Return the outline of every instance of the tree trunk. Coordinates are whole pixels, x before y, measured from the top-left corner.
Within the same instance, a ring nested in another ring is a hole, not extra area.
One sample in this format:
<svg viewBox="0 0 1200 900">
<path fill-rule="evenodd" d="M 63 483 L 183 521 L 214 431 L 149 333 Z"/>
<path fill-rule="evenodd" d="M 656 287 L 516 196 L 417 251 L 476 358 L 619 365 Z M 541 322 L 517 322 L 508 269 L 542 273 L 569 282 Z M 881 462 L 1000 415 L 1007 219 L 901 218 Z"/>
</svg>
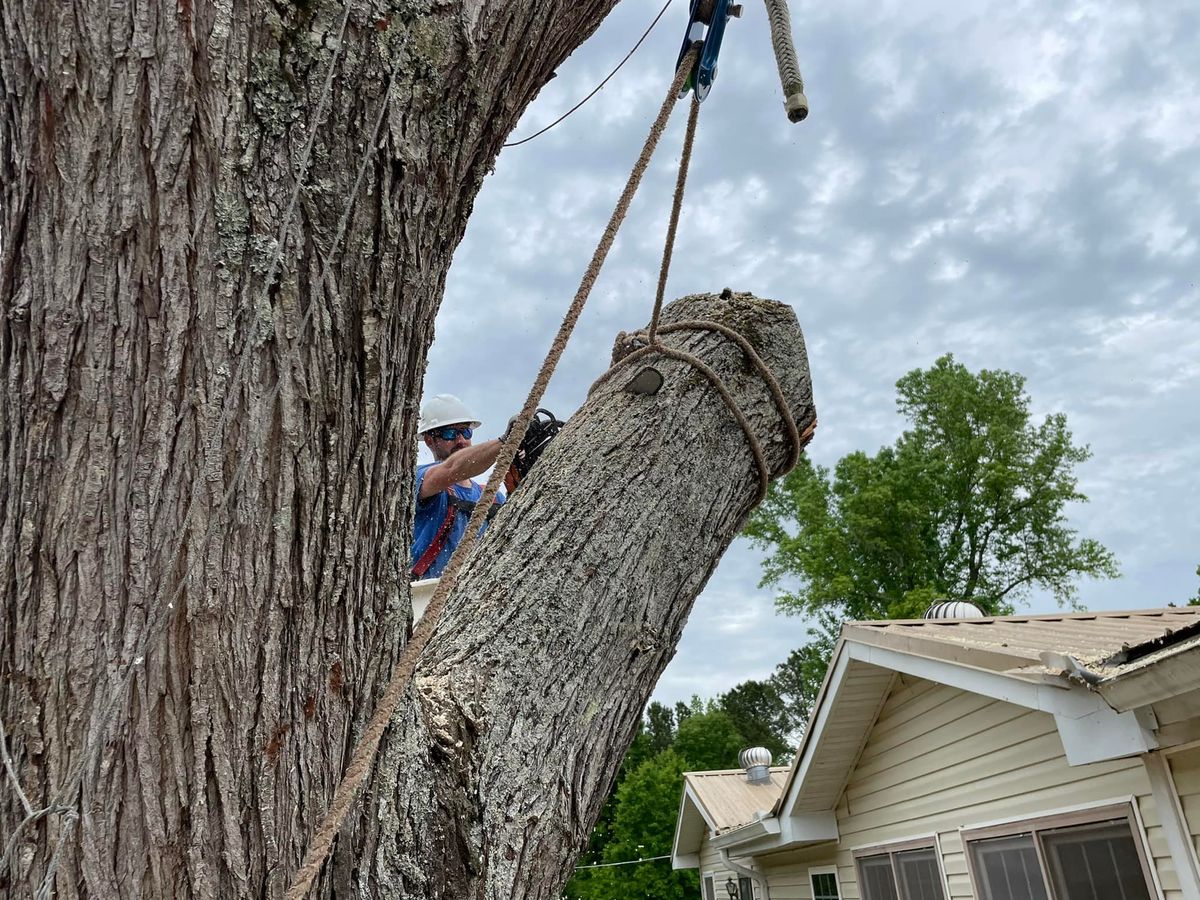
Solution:
<svg viewBox="0 0 1200 900">
<path fill-rule="evenodd" d="M 370 799 L 377 834 L 353 854 L 362 864 L 358 883 L 384 897 L 557 898 L 600 811 L 652 688 L 674 653 L 693 602 L 752 508 L 759 477 L 746 437 L 713 386 L 689 364 L 653 356 L 621 369 L 597 388 L 504 508 L 464 569 L 382 748 Z M 739 293 L 725 300 L 708 294 L 685 298 L 667 307 L 664 322 L 710 318 L 745 334 L 775 375 L 800 429 L 815 421 L 804 343 L 791 307 Z M 791 444 L 763 379 L 730 340 L 711 331 L 671 333 L 666 342 L 701 357 L 724 381 L 758 437 L 773 474 L 780 474 Z M 644 365 L 658 369 L 665 381 L 656 394 L 634 394 L 625 387 Z"/>
<path fill-rule="evenodd" d="M 5 0 L 0 6 L 0 350 L 4 379 L 0 401 L 0 719 L 26 804 L 7 776 L 0 797 L 0 839 L 12 852 L 0 891 L 22 897 L 44 882 L 64 897 L 256 897 L 279 895 L 344 766 L 347 750 L 404 640 L 416 405 L 445 274 L 481 181 L 521 112 L 561 60 L 594 29 L 616 0 L 354 0 L 348 11 L 329 0 L 274 3 Z M 52 805 L 70 812 L 27 817 Z"/>
<path fill-rule="evenodd" d="M 12 764 L 0 796 L 0 839 L 9 853 L 0 892 L 27 897 L 43 884 L 62 897 L 279 897 L 405 639 L 416 401 L 446 272 L 482 178 L 527 103 L 616 0 L 394 0 L 340 7 L 323 0 L 273 5 L 5 1 L 0 7 L 0 349 L 4 378 L 0 400 L 0 717 Z M 746 513 L 754 479 L 740 433 L 696 374 L 660 363 L 668 382 L 658 396 L 632 398 L 615 381 L 600 389 L 503 516 L 458 591 L 423 666 L 418 697 L 398 711 L 370 792 L 324 875 L 323 893 L 340 896 L 551 896 L 595 816 L 645 697 L 673 649 L 689 604 Z M 762 435 L 779 428 L 761 387 L 721 339 L 689 336 L 734 382 Z M 803 355 L 797 332 L 780 338 L 780 311 L 765 307 L 747 324 L 778 365 Z M 804 367 L 785 373 L 796 409 L 808 402 Z"/>
</svg>

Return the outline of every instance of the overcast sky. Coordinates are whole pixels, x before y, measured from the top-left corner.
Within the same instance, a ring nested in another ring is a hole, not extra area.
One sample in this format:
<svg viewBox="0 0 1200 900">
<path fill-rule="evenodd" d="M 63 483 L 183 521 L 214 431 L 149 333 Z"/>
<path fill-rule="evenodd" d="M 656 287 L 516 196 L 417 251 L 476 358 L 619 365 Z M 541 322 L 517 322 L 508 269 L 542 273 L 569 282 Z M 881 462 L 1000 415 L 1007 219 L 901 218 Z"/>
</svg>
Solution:
<svg viewBox="0 0 1200 900">
<path fill-rule="evenodd" d="M 808 454 L 827 466 L 855 448 L 873 453 L 903 429 L 894 405 L 896 379 L 949 351 L 970 368 L 1004 368 L 1025 374 L 1036 415 L 1063 410 L 1076 436 L 1096 454 L 1077 474 L 1090 503 L 1070 509 L 1071 523 L 1115 552 L 1124 574 L 1119 581 L 1081 584 L 1081 601 L 1091 609 L 1141 608 L 1185 601 L 1196 592 L 1200 545 L 1200 211 L 1200 6 L 1193 0 L 1121 3 L 906 0 L 792 1 L 796 43 L 812 112 L 802 125 L 786 121 L 762 2 L 743 0 L 746 15 L 727 27 L 717 83 L 704 105 L 667 297 L 731 287 L 793 304 L 806 335 L 820 428 Z M 595 99 L 544 137 L 504 151 L 482 190 L 452 270 L 426 377 L 426 393 L 454 392 L 478 409 L 491 436 L 520 405 L 592 252 L 671 76 L 687 14 L 687 0 L 676 0 L 649 40 Z M 771 592 L 757 588 L 761 554 L 738 540 L 695 605 L 679 650 L 655 692 L 664 701 L 714 696 L 746 678 L 765 678 L 805 636 L 805 622 L 775 613 Z M 544 403 L 564 418 L 582 403 L 588 385 L 606 366 L 614 333 L 645 325 L 651 305 L 687 107 L 681 102 Z M 625 0 L 529 107 L 514 140 L 551 121 L 589 91 L 630 48 L 661 6 L 660 0 Z M 1044 596 L 1030 603 L 1029 612 L 1053 612 Z"/>
</svg>

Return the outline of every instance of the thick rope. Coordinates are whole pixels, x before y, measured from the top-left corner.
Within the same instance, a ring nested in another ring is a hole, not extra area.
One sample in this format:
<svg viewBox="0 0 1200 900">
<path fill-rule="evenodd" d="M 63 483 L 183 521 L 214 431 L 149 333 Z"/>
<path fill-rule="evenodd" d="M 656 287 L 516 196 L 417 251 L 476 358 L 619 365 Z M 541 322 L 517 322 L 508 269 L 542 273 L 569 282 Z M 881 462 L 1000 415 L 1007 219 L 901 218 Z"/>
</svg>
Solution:
<svg viewBox="0 0 1200 900">
<path fill-rule="evenodd" d="M 780 385 L 769 368 L 746 338 L 732 328 L 721 323 L 705 320 L 684 320 L 659 328 L 662 333 L 686 330 L 710 330 L 722 334 L 739 345 L 748 359 L 767 385 L 787 431 L 791 449 L 783 470 L 784 474 L 794 468 L 799 459 L 799 454 L 808 441 L 803 439 L 798 429 Z"/>
<path fill-rule="evenodd" d="M 687 363 L 701 373 L 714 387 L 742 429 L 759 473 L 759 487 L 754 503 L 760 503 L 766 496 L 772 476 L 761 443 L 751 428 L 748 420 L 718 375 L 699 357 L 656 341 L 637 348 L 612 364 L 591 386 L 589 394 L 606 382 L 617 370 L 649 355 L 657 354 Z M 784 474 L 794 468 L 801 451 L 811 440 L 815 431 L 816 422 L 811 423 L 802 434 L 799 430 L 778 381 L 765 362 L 745 337 L 727 325 L 709 320 L 687 320 L 659 326 L 658 333 L 662 334 L 686 330 L 707 330 L 720 333 L 736 343 L 767 386 L 785 426 L 790 445 L 789 455 L 779 475 Z M 639 331 L 626 336 L 631 341 L 648 340 L 648 331 Z"/>
<path fill-rule="evenodd" d="M 765 0 L 772 37 L 772 45 L 776 59 L 785 101 L 785 108 L 790 121 L 798 123 L 807 117 L 809 109 L 792 37 L 792 26 L 787 0 Z"/>
<path fill-rule="evenodd" d="M 764 499 L 768 491 L 771 475 L 761 444 L 751 428 L 748 420 L 718 375 L 697 356 L 661 344 L 658 335 L 687 329 L 717 331 L 738 344 L 767 386 L 784 423 L 790 443 L 790 449 L 784 472 L 790 471 L 795 465 L 803 448 L 811 438 L 815 423 L 801 436 L 777 379 L 749 342 L 738 332 L 720 323 L 703 320 L 690 320 L 659 327 L 661 314 L 696 133 L 700 103 L 693 94 L 661 265 L 653 309 L 648 329 L 633 335 L 633 339 L 644 339 L 646 344 L 613 364 L 592 386 L 592 390 L 607 379 L 616 369 L 640 358 L 655 353 L 687 363 L 697 370 L 713 385 L 742 429 L 759 473 L 759 488 L 755 501 L 755 505 Z M 790 47 L 790 26 L 787 35 Z"/>
<path fill-rule="evenodd" d="M 285 896 L 285 900 L 300 900 L 307 895 L 331 851 L 333 842 L 355 803 L 359 788 L 373 767 L 379 744 L 402 695 L 411 680 L 418 658 L 430 639 L 462 565 L 469 556 L 503 478 L 513 460 L 607 256 L 669 118 L 676 99 L 699 53 L 695 46 L 681 62 L 626 185 L 522 409 L 508 435 L 481 496 L 469 520 L 463 540 L 457 546 L 424 613 L 407 644 L 403 648 L 388 685 L 351 756 L 351 760 L 326 813 Z"/>
<path fill-rule="evenodd" d="M 660 313 L 664 298 L 666 284 L 673 252 L 675 240 L 697 127 L 700 104 L 693 91 L 693 98 L 689 111 L 689 116 L 680 161 L 675 191 L 664 248 L 652 317 L 648 329 L 648 343 L 655 344 Z"/>
</svg>

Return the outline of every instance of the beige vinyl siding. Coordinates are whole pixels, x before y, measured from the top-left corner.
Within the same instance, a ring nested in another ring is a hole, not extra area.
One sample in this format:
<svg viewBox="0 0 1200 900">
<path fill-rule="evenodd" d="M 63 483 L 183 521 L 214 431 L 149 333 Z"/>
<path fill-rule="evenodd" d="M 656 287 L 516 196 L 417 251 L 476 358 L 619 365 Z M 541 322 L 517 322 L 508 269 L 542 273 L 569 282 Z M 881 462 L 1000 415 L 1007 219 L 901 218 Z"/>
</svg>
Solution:
<svg viewBox="0 0 1200 900">
<path fill-rule="evenodd" d="M 760 860 L 769 879 L 771 900 L 812 900 L 811 884 L 808 878 L 808 870 L 813 867 L 827 867 L 837 864 L 836 848 L 827 845 L 814 849 Z M 839 890 L 846 879 L 853 877 L 853 873 L 839 868 L 838 872 Z"/>
<path fill-rule="evenodd" d="M 908 678 L 896 682 L 836 808 L 840 835 L 838 863 L 843 900 L 860 900 L 851 850 L 914 838 L 937 837 L 949 899 L 973 898 L 965 854 L 958 829 L 1000 821 L 1036 817 L 1071 808 L 1133 796 L 1146 829 L 1147 845 L 1167 900 L 1182 900 L 1145 772 L 1138 758 L 1069 767 L 1052 716 L 936 684 Z"/>
<path fill-rule="evenodd" d="M 717 900 L 728 900 L 728 894 L 725 887 L 727 879 L 732 877 L 736 880 L 739 874 L 725 867 L 718 851 L 712 848 L 710 840 L 712 834 L 707 830 L 701 843 L 700 854 L 700 875 L 702 880 L 705 874 L 713 873 Z M 759 888 L 755 884 L 754 893 L 756 900 L 761 900 Z M 741 865 L 745 863 L 735 857 L 734 861 Z M 774 893 L 771 900 L 775 900 Z"/>
<path fill-rule="evenodd" d="M 1194 747 L 1173 753 L 1167 757 L 1172 778 L 1177 789 L 1184 817 L 1194 845 L 1200 854 L 1200 747 Z"/>
</svg>

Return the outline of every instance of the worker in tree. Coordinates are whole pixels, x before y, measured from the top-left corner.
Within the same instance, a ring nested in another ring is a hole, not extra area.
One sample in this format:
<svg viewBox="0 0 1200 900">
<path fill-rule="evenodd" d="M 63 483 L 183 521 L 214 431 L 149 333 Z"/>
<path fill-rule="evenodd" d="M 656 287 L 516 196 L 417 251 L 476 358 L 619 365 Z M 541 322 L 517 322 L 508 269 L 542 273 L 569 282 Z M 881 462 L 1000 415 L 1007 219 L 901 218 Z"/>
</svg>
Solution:
<svg viewBox="0 0 1200 900">
<path fill-rule="evenodd" d="M 476 445 L 472 443 L 473 432 L 482 424 L 456 396 L 444 394 L 429 399 L 422 407 L 418 426 L 420 436 L 434 457 L 435 462 L 417 467 L 416 477 L 416 506 L 411 577 L 415 580 L 440 576 L 455 549 L 463 537 L 471 514 L 482 493 L 483 486 L 471 479 L 493 466 L 502 446 L 501 440 L 493 439 Z M 503 497 L 497 497 L 496 506 L 503 502 Z"/>
</svg>

